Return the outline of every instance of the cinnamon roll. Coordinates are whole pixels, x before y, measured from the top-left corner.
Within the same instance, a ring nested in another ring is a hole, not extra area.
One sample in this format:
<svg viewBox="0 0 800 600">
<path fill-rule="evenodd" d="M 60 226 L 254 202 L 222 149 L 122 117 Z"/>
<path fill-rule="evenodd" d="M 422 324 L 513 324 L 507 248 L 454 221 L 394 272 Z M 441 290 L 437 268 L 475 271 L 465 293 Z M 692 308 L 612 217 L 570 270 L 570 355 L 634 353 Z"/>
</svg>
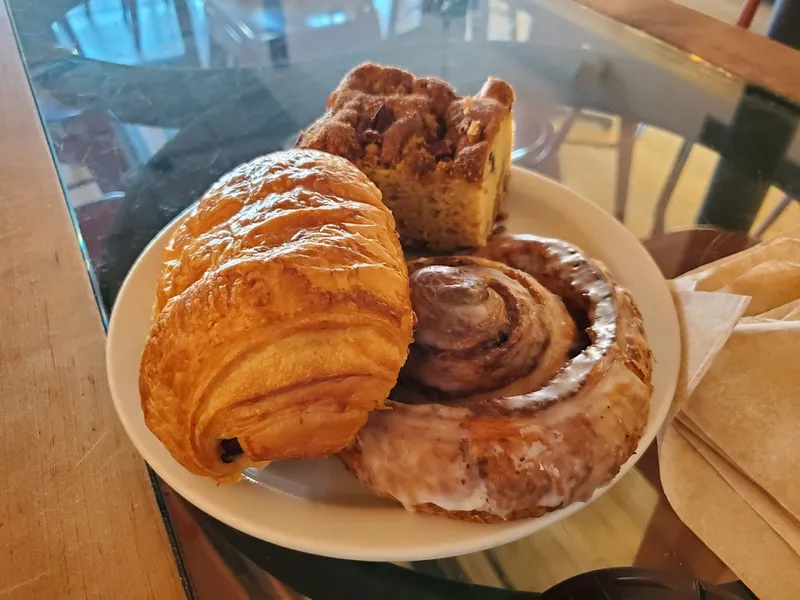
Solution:
<svg viewBox="0 0 800 600">
<path fill-rule="evenodd" d="M 378 495 L 396 499 L 408 509 L 485 522 L 533 517 L 589 498 L 595 489 L 610 481 L 634 451 L 647 422 L 652 391 L 652 355 L 646 340 L 642 318 L 629 291 L 614 282 L 602 264 L 589 259 L 565 241 L 537 237 L 499 235 L 476 255 L 418 259 L 409 264 L 410 295 L 417 318 L 414 344 L 388 404 L 391 410 L 373 412 L 351 445 L 339 454 L 346 466 Z"/>
</svg>

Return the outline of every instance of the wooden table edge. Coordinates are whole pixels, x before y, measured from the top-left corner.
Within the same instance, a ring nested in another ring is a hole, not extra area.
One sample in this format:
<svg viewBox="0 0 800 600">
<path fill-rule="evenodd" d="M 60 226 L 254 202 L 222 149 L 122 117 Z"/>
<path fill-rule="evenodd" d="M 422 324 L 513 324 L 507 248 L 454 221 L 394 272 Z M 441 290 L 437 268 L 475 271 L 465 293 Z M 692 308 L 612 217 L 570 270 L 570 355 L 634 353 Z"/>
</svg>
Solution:
<svg viewBox="0 0 800 600">
<path fill-rule="evenodd" d="M 0 597 L 27 598 L 185 598 L 184 590 L 145 465 L 132 446 L 115 415 L 105 377 L 105 335 L 77 237 L 13 33 L 6 4 L 0 0 L 0 257 L 0 284 L 4 289 L 0 308 L 0 398 L 4 414 L 0 422 L 0 480 L 3 486 L 0 508 Z"/>
<path fill-rule="evenodd" d="M 800 79 L 792 74 L 800 72 L 800 52 L 756 33 L 719 20 L 669 0 L 572 0 L 577 4 L 638 30 L 669 45 L 677 48 L 707 63 L 747 82 L 761 86 L 790 101 L 800 102 Z"/>
</svg>

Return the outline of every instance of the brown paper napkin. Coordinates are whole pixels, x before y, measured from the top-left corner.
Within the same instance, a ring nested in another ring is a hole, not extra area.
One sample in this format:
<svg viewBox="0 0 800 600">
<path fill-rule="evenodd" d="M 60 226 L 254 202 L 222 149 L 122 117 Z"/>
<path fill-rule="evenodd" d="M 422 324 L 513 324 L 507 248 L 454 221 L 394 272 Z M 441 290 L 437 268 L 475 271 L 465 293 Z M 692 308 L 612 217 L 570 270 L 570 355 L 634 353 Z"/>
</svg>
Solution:
<svg viewBox="0 0 800 600">
<path fill-rule="evenodd" d="M 763 243 L 729 257 L 724 258 L 699 268 L 679 278 L 680 280 L 694 282 L 698 291 L 715 291 L 730 283 L 753 268 L 768 260 L 792 262 L 800 262 L 800 233 L 777 238 L 767 243 Z"/>
<path fill-rule="evenodd" d="M 673 286 L 673 294 L 681 323 L 683 344 L 682 361 L 683 395 L 693 391 L 710 367 L 714 359 L 730 336 L 749 303 L 749 298 L 732 294 L 689 291 L 680 281 L 674 281 Z M 680 405 L 680 393 L 675 407 Z"/>
<path fill-rule="evenodd" d="M 800 320 L 800 300 L 794 300 L 762 313 L 757 316 L 750 317 L 746 317 L 741 321 L 742 323 L 751 322 L 760 322 L 772 320 L 780 321 L 785 320 L 789 321 L 796 320 Z"/>
<path fill-rule="evenodd" d="M 800 322 L 771 322 L 742 324 L 738 326 L 683 409 L 692 422 L 745 473 L 796 517 L 800 519 L 800 438 L 797 434 L 800 427 L 800 376 L 797 369 L 800 356 Z"/>
<path fill-rule="evenodd" d="M 762 600 L 797 600 L 800 583 L 800 558 L 785 541 L 725 480 L 693 445 L 681 433 L 677 427 L 670 427 L 666 432 L 659 449 L 662 482 L 666 496 L 674 510 L 684 522 Z"/>
<path fill-rule="evenodd" d="M 661 477 L 665 492 L 676 513 L 761 598 L 800 598 L 800 437 L 794 442 L 794 432 L 800 422 L 800 370 L 794 366 L 800 356 L 800 236 L 788 236 L 758 246 L 695 271 L 676 282 L 677 288 L 751 296 L 744 315 L 722 347 L 704 363 L 705 371 L 692 372 L 687 366 L 686 399 L 680 404 L 676 419 L 665 431 L 660 444 Z M 704 325 L 687 326 L 687 349 L 695 343 L 691 337 L 708 338 Z M 708 316 L 712 323 L 719 315 Z"/>
<path fill-rule="evenodd" d="M 682 437 L 692 445 L 726 482 L 773 530 L 777 534 L 784 539 L 800 558 L 800 523 L 760 487 L 739 470 L 731 460 L 707 439 L 699 428 L 690 421 L 682 419 L 674 425 Z"/>
</svg>

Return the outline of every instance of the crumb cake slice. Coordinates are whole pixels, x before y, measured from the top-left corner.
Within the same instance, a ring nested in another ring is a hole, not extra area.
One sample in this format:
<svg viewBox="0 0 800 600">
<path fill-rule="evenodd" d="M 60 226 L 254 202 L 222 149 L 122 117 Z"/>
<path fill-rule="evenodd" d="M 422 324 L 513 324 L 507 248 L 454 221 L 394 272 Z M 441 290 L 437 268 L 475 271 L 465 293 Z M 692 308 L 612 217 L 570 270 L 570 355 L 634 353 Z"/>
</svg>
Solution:
<svg viewBox="0 0 800 600">
<path fill-rule="evenodd" d="M 364 63 L 350 72 L 328 99 L 326 113 L 299 136 L 297 147 L 317 149 L 346 157 L 363 171 L 382 191 L 384 201 L 393 213 L 401 240 L 406 245 L 425 245 L 438 251 L 485 245 L 492 231 L 509 178 L 513 131 L 512 120 L 513 90 L 506 82 L 490 78 L 474 97 L 459 97 L 446 82 L 434 77 L 417 77 L 400 69 Z"/>
</svg>

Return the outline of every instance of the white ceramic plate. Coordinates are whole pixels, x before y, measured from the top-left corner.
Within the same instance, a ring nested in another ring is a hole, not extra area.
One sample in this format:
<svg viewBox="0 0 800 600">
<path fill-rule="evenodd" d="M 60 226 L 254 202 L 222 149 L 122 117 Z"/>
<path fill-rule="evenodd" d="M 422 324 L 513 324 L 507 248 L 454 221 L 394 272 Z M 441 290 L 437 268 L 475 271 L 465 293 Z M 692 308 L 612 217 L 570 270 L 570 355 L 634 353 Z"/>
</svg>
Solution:
<svg viewBox="0 0 800 600">
<path fill-rule="evenodd" d="M 462 522 L 435 516 L 413 514 L 392 503 L 374 498 L 335 458 L 277 463 L 264 470 L 252 472 L 252 481 L 222 486 L 184 470 L 144 425 L 138 390 L 138 372 L 140 357 L 151 322 L 151 311 L 162 252 L 180 217 L 151 241 L 131 270 L 117 298 L 108 333 L 107 358 L 108 377 L 117 412 L 130 438 L 146 461 L 179 494 L 210 515 L 245 533 L 289 548 L 332 557 L 376 561 L 403 561 L 432 559 L 468 553 L 507 543 L 548 527 L 586 506 L 580 502 L 539 518 L 491 525 Z M 652 441 L 667 415 L 677 380 L 681 345 L 677 316 L 667 285 L 649 254 L 629 231 L 595 204 L 557 183 L 516 167 L 511 177 L 507 209 L 510 215 L 507 225 L 510 232 L 525 232 L 562 238 L 581 247 L 589 256 L 602 260 L 621 283 L 627 286 L 638 301 L 655 358 L 654 393 L 650 418 L 637 452 L 622 468 L 615 482 L 629 470 Z M 599 497 L 608 486 L 595 492 L 593 499 Z"/>
</svg>

